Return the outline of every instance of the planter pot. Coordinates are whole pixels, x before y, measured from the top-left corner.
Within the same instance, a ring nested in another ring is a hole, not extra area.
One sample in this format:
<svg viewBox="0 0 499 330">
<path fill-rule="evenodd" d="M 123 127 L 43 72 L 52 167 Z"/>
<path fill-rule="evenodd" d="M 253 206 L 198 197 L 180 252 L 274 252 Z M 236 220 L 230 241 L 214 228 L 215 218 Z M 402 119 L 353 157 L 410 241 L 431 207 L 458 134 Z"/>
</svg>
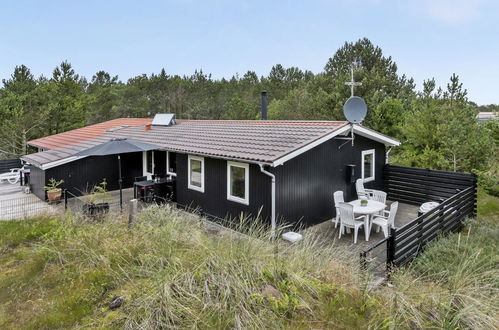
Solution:
<svg viewBox="0 0 499 330">
<path fill-rule="evenodd" d="M 104 214 L 108 212 L 109 212 L 109 203 L 97 203 L 95 204 L 87 204 L 83 205 L 83 212 L 85 215 L 92 216 L 96 216 Z"/>
<path fill-rule="evenodd" d="M 60 200 L 61 198 L 62 193 L 62 189 L 55 189 L 47 191 L 47 195 L 49 202 L 56 202 Z"/>
</svg>

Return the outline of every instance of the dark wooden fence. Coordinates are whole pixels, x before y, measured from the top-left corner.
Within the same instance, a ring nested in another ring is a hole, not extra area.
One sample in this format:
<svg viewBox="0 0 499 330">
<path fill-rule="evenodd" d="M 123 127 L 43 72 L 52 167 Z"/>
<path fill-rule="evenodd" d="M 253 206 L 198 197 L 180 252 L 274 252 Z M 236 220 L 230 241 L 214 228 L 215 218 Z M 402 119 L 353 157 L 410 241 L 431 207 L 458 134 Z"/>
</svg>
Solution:
<svg viewBox="0 0 499 330">
<path fill-rule="evenodd" d="M 0 174 L 3 173 L 9 172 L 11 168 L 20 168 L 22 167 L 21 160 L 17 158 L 18 159 L 4 159 L 0 160 Z"/>
<path fill-rule="evenodd" d="M 384 169 L 384 180 L 385 190 L 388 194 L 388 199 L 414 205 L 419 205 L 425 202 L 432 201 L 442 201 L 447 199 L 456 194 L 456 193 L 476 184 L 476 176 L 472 174 L 442 171 L 390 165 L 386 165 Z"/>
<path fill-rule="evenodd" d="M 430 242 L 439 236 L 458 231 L 461 229 L 465 220 L 476 216 L 477 186 L 476 176 L 472 174 L 458 173 L 387 165 L 384 170 L 386 191 L 390 200 L 415 205 L 430 201 L 440 201 L 440 206 L 418 217 L 400 228 L 391 229 L 389 237 L 361 252 L 361 265 L 366 268 L 371 260 L 375 268 L 388 270 L 393 266 L 401 266 L 413 260 L 426 246 Z M 373 258 L 376 249 L 382 247 L 386 250 L 386 259 L 378 255 Z"/>
</svg>

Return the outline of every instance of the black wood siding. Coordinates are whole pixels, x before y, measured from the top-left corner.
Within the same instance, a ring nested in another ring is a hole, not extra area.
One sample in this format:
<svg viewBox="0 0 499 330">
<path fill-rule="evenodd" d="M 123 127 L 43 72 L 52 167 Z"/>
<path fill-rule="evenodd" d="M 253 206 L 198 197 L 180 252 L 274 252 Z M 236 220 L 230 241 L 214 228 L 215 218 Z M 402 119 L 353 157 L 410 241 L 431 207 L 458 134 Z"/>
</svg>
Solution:
<svg viewBox="0 0 499 330">
<path fill-rule="evenodd" d="M 43 200 L 47 199 L 46 198 L 46 193 L 44 189 L 45 184 L 46 185 L 47 181 L 45 177 L 45 171 L 39 168 L 32 166 L 30 166 L 30 185 L 32 193 L 39 198 Z"/>
<path fill-rule="evenodd" d="M 117 155 L 112 155 L 108 156 L 89 157 L 48 169 L 44 171 L 39 169 L 33 173 L 33 168 L 30 180 L 43 180 L 43 176 L 40 172 L 44 172 L 45 185 L 51 177 L 58 180 L 63 179 L 64 181 L 60 188 L 66 189 L 74 195 L 79 196 L 101 182 L 106 178 L 108 190 L 116 190 L 119 188 L 118 179 L 118 160 Z M 136 153 L 121 154 L 123 184 L 123 188 L 128 188 L 133 186 L 134 178 L 142 175 L 142 152 Z M 39 197 L 40 191 L 35 194 Z"/>
<path fill-rule="evenodd" d="M 241 213 L 255 217 L 258 213 L 259 209 L 262 208 L 261 215 L 262 219 L 270 221 L 271 207 L 271 178 L 261 173 L 258 166 L 250 164 L 249 169 L 249 205 L 227 200 L 227 161 L 222 159 L 204 158 L 205 178 L 205 189 L 204 193 L 197 191 L 188 188 L 188 166 L 187 161 L 189 157 L 185 154 L 177 154 L 177 203 L 183 206 L 199 207 L 201 211 L 210 215 L 225 219 L 237 218 Z"/>
<path fill-rule="evenodd" d="M 276 176 L 277 189 L 276 198 L 276 212 L 279 221 L 308 226 L 333 218 L 335 214 L 333 198 L 333 193 L 338 190 L 344 191 L 346 201 L 357 199 L 354 183 L 347 182 L 346 171 L 346 165 L 355 164 L 355 178 L 359 178 L 361 174 L 361 154 L 363 150 L 375 149 L 375 181 L 366 183 L 366 187 L 376 189 L 383 189 L 383 168 L 385 160 L 385 148 L 383 144 L 356 135 L 354 146 L 344 140 L 332 139 L 310 150 L 274 169 Z M 343 144 L 340 150 L 338 147 Z"/>
</svg>

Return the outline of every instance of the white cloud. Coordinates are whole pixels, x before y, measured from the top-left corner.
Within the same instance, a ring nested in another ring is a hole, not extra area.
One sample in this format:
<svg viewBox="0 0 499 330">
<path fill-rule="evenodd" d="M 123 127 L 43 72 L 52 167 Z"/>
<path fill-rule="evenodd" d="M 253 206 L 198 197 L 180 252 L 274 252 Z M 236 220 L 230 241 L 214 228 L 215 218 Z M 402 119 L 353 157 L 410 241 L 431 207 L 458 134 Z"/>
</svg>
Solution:
<svg viewBox="0 0 499 330">
<path fill-rule="evenodd" d="M 413 4 L 418 6 L 421 11 L 422 8 L 423 14 L 427 15 L 436 20 L 446 24 L 452 24 L 452 25 L 464 23 L 472 21 L 479 17 L 483 6 L 488 0 L 418 0 L 413 2 Z"/>
</svg>

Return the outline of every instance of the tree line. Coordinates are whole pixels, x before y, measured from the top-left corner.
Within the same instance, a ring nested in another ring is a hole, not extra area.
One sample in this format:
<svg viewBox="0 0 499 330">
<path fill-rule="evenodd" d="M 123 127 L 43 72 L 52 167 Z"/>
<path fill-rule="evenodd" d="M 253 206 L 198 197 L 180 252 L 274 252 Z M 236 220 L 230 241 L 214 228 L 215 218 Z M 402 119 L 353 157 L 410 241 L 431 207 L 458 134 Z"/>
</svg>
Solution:
<svg viewBox="0 0 499 330">
<path fill-rule="evenodd" d="M 77 74 L 69 62 L 63 62 L 54 69 L 51 77 L 35 77 L 26 65 L 16 66 L 10 78 L 4 79 L 0 94 L 0 153 L 2 158 L 16 157 L 29 152 L 25 141 L 120 117 L 151 117 L 156 113 L 175 113 L 178 119 L 260 119 L 260 91 L 267 90 L 269 96 L 268 119 L 315 120 L 344 120 L 342 106 L 351 94 L 345 82 L 350 80 L 350 64 L 359 57 L 363 64 L 355 70 L 355 80 L 363 84 L 355 89 L 355 94 L 365 99 L 369 110 L 364 125 L 402 140 L 403 145 L 392 152 L 393 159 L 399 164 L 455 171 L 477 171 L 496 174 L 498 129 L 498 123 L 477 124 L 476 118 L 477 111 L 491 109 L 497 111 L 498 106 L 479 107 L 468 99 L 467 93 L 457 75 L 452 75 L 446 87 L 437 87 L 434 79 L 425 80 L 422 91 L 417 91 L 414 80 L 398 73 L 397 65 L 391 57 L 384 55 L 381 49 L 365 38 L 354 42 L 347 42 L 328 59 L 323 71 L 316 74 L 296 67 L 286 68 L 279 64 L 274 65 L 267 76 L 258 76 L 253 70 L 230 78 L 216 79 L 200 70 L 191 75 L 169 75 L 164 68 L 158 73 L 138 75 L 124 82 L 106 71 L 98 71 L 90 80 Z"/>
</svg>

